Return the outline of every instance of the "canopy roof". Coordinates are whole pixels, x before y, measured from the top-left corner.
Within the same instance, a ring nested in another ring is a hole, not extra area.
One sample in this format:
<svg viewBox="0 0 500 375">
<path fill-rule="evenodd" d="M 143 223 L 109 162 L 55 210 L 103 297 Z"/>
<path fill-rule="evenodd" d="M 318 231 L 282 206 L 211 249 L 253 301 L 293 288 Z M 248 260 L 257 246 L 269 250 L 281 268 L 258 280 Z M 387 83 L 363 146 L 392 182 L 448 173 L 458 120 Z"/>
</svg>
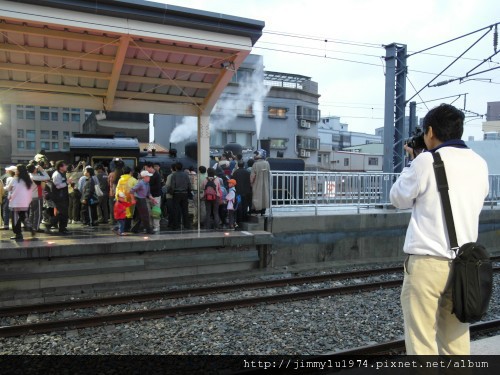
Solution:
<svg viewBox="0 0 500 375">
<path fill-rule="evenodd" d="M 187 115 L 208 115 L 225 87 L 262 33 L 264 22 L 139 0 L 13 0 L 0 2 L 0 104 L 17 104 L 83 108 L 95 110 Z"/>
</svg>

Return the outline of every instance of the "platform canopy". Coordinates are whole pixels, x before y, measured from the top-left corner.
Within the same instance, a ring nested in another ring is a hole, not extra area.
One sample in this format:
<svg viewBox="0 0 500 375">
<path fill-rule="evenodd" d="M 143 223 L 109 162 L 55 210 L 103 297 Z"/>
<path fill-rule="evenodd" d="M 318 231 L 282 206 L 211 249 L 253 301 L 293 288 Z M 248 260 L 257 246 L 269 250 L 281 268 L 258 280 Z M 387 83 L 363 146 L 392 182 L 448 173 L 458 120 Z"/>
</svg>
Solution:
<svg viewBox="0 0 500 375">
<path fill-rule="evenodd" d="M 209 114 L 223 90 L 262 33 L 265 22 L 140 0 L 1 0 L 0 5 L 0 104 L 12 104 L 83 108 L 95 110 L 133 112 L 197 116 Z"/>
</svg>

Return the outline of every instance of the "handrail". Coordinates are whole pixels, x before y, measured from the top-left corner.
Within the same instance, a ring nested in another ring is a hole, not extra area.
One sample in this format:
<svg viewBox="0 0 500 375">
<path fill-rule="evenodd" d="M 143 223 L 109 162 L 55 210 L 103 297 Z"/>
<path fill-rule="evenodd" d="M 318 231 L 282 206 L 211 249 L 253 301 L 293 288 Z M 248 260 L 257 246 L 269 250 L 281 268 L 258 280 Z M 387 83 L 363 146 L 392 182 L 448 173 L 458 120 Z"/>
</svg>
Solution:
<svg viewBox="0 0 500 375">
<path fill-rule="evenodd" d="M 292 208 L 307 207 L 314 208 L 316 215 L 319 208 L 324 207 L 336 207 L 355 208 L 359 211 L 363 208 L 383 207 L 390 205 L 389 194 L 391 187 L 398 177 L 400 173 L 369 173 L 365 172 L 351 173 L 307 171 L 271 171 L 270 195 L 271 199 L 271 211 L 276 208 Z M 495 206 L 500 199 L 500 175 L 489 175 L 490 190 L 484 204 Z"/>
</svg>

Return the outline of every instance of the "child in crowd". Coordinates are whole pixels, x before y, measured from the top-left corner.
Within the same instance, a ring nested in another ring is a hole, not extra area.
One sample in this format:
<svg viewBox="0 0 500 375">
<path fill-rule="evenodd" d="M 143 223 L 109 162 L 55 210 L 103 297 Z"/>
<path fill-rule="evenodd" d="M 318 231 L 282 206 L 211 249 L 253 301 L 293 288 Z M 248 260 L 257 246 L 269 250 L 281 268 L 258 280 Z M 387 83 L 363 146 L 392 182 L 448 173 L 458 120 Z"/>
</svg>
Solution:
<svg viewBox="0 0 500 375">
<path fill-rule="evenodd" d="M 118 200 L 116 200 L 114 207 L 114 216 L 116 221 L 118 225 L 112 229 L 118 235 L 123 236 L 127 234 L 124 231 L 125 227 L 126 215 L 126 209 L 131 206 L 135 204 L 135 199 L 131 202 L 127 202 L 125 193 L 119 192 L 118 196 Z"/>
<path fill-rule="evenodd" d="M 227 183 L 228 183 L 228 191 L 226 197 L 227 206 L 228 220 L 229 229 L 235 229 L 237 225 L 235 223 L 235 211 L 236 191 L 235 186 L 237 185 L 236 180 L 232 179 L 229 179 Z"/>
</svg>

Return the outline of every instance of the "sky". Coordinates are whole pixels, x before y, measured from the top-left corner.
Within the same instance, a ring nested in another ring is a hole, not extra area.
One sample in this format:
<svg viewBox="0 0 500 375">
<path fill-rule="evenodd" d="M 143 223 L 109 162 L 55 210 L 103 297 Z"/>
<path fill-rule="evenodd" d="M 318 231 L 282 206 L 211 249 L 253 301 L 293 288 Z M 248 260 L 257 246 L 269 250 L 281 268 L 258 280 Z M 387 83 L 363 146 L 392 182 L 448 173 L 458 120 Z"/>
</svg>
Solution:
<svg viewBox="0 0 500 375">
<path fill-rule="evenodd" d="M 500 4 L 498 0 L 421 0 L 417 2 L 400 0 L 206 0 L 154 0 L 158 2 L 257 20 L 266 22 L 263 33 L 251 52 L 263 56 L 265 70 L 308 76 L 319 85 L 321 116 L 339 116 L 342 123 L 348 124 L 350 131 L 374 134 L 375 129 L 383 126 L 385 89 L 385 46 L 394 43 L 407 45 L 408 55 L 407 64 L 406 99 L 417 102 L 417 115 L 420 119 L 432 108 L 442 103 L 448 103 L 466 111 L 463 140 L 472 136 L 477 140 L 483 139 L 482 122 L 486 120 L 487 102 L 500 101 L 500 46 L 496 46 L 499 53 L 495 55 L 493 29 L 488 27 L 500 21 Z M 471 77 L 436 87 L 427 87 L 434 83 L 467 76 Z"/>
</svg>

